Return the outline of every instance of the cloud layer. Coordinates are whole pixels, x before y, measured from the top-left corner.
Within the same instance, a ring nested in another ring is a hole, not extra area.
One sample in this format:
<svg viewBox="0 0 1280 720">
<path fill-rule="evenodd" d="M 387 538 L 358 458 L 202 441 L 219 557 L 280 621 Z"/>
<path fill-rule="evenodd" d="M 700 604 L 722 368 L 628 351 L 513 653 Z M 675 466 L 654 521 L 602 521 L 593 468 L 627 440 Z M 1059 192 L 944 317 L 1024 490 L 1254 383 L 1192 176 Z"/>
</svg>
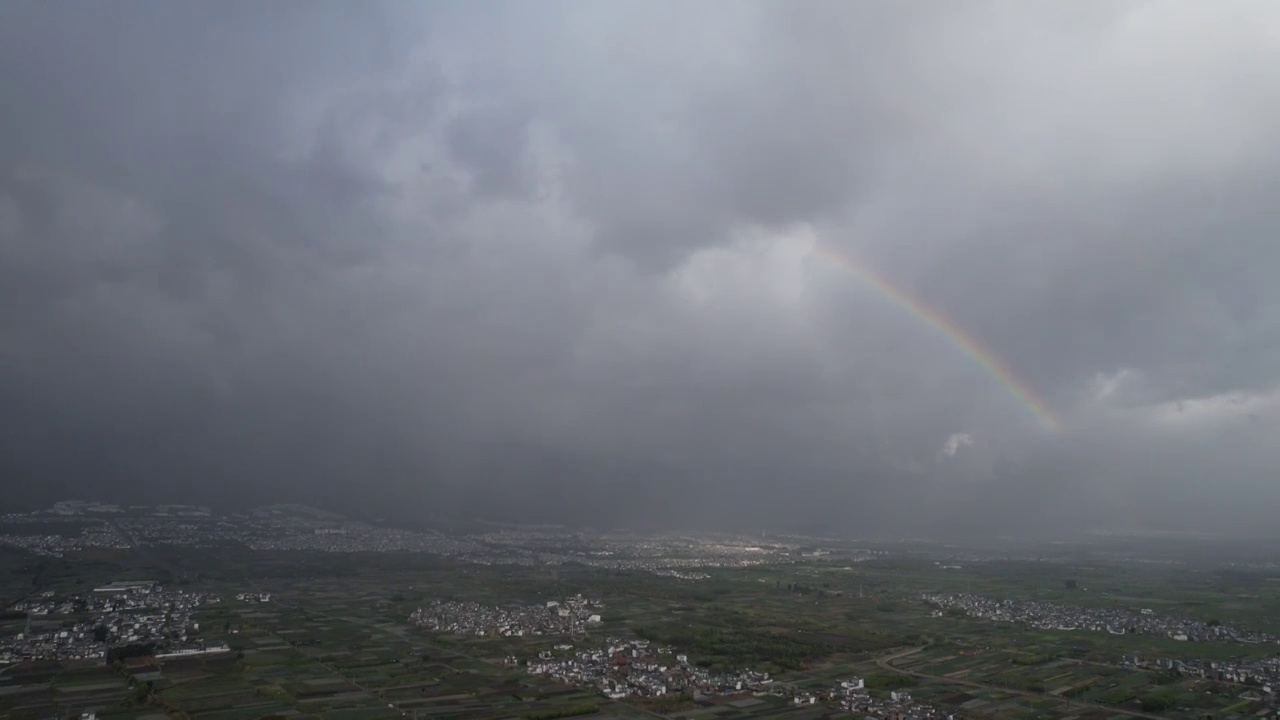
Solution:
<svg viewBox="0 0 1280 720">
<path fill-rule="evenodd" d="M 1275 499 L 1280 353 L 1280 223 L 1273 208 L 1280 181 L 1280 10 L 1266 1 L 1016 5 L 976 1 L 916 8 L 841 3 L 697 5 L 676 2 L 423 4 L 259 3 L 4 4 L 0 14 L 0 445 L 0 467 L 20 504 L 72 495 L 158 497 L 228 503 L 288 498 L 407 518 L 441 511 L 591 522 L 915 532 L 1100 527 L 1266 530 Z M 1047 433 L 1008 390 L 937 331 L 828 259 L 831 252 L 859 258 L 884 280 L 950 319 L 1012 370 L 1069 428 Z"/>
</svg>

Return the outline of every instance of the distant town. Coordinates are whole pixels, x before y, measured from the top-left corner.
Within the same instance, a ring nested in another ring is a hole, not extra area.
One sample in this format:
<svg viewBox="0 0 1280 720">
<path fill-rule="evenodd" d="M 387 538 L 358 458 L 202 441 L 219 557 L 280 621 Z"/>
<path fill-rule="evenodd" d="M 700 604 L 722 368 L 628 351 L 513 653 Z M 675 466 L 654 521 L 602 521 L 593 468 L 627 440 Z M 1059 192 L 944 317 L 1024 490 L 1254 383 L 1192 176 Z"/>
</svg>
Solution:
<svg viewBox="0 0 1280 720">
<path fill-rule="evenodd" d="M 503 608 L 488 606 L 473 602 L 436 602 L 411 614 L 409 621 L 430 631 L 447 632 L 462 635 L 517 637 L 532 635 L 579 633 L 603 621 L 599 611 L 604 606 L 601 602 L 576 596 L 559 601 L 547 601 L 544 605 L 522 606 Z"/>
<path fill-rule="evenodd" d="M 1167 637 L 1179 641 L 1259 643 L 1277 643 L 1277 637 L 1270 634 L 1239 629 L 1213 621 L 1166 617 L 1146 608 L 1135 611 L 1123 608 L 1089 607 L 1071 606 L 1039 601 L 1003 600 L 968 594 L 925 594 L 923 600 L 941 610 L 958 610 L 971 617 L 999 621 L 1020 623 L 1037 629 L 1052 630 L 1086 630 L 1120 635 L 1132 633 Z"/>
<path fill-rule="evenodd" d="M 674 534 L 656 536 L 545 529 L 506 528 L 488 531 L 449 534 L 431 530 L 409 530 L 346 519 L 331 513 L 299 505 L 280 505 L 221 515 L 198 505 L 123 505 L 66 500 L 39 512 L 7 514 L 1 518 L 9 532 L 0 534 L 0 544 L 55 558 L 84 549 L 176 546 L 194 548 L 212 548 L 236 545 L 262 551 L 359 552 L 421 552 L 481 565 L 555 566 L 568 563 L 607 570 L 644 571 L 691 582 L 710 578 L 706 571 L 718 568 L 744 568 L 791 563 L 806 558 L 805 541 L 778 538 L 762 541 L 741 537 L 725 537 L 719 540 Z M 71 523 L 80 528 L 73 535 L 61 531 Z M 57 524 L 60 533 L 45 530 Z M 852 563 L 870 555 L 848 558 Z"/>
</svg>

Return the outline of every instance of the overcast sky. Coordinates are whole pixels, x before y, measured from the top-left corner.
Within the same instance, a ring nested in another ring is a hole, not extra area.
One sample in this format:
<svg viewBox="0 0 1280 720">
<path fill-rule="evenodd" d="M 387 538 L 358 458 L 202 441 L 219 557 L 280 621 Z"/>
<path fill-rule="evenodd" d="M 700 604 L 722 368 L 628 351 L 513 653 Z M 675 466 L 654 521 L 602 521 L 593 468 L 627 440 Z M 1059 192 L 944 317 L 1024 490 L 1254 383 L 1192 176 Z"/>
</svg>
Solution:
<svg viewBox="0 0 1280 720">
<path fill-rule="evenodd" d="M 400 518 L 441 513 L 596 523 L 914 533 L 1088 528 L 1269 529 L 1280 492 L 1280 6 L 1273 2 L 574 2 L 13 2 L 0 3 L 0 466 L 7 500 L 17 506 L 71 497 L 234 504 L 289 500 Z M 1000 379 L 963 347 L 961 334 L 1017 379 Z"/>
</svg>

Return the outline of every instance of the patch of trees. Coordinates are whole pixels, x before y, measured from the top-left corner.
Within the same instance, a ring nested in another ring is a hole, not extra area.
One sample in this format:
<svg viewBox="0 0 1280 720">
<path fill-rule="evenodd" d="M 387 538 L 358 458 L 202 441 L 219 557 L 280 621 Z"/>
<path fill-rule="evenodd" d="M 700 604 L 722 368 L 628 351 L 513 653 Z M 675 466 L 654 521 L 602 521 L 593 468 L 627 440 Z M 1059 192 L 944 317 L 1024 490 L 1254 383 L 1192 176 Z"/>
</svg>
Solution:
<svg viewBox="0 0 1280 720">
<path fill-rule="evenodd" d="M 118 661 L 121 662 L 130 658 L 153 656 L 155 649 L 155 643 L 135 643 L 127 645 L 109 648 L 106 654 L 106 663 L 111 664 Z"/>
<path fill-rule="evenodd" d="M 640 698 L 633 700 L 635 705 L 647 711 L 657 713 L 662 715 L 669 714 L 684 710 L 697 708 L 698 706 L 692 702 L 691 693 L 687 691 L 685 692 L 668 694 L 663 696 Z"/>
<path fill-rule="evenodd" d="M 1082 696 L 1086 694 L 1091 690 L 1090 685 L 1086 684 L 1078 684 L 1068 689 L 1060 694 L 1064 697 L 1073 698 Z"/>
<path fill-rule="evenodd" d="M 815 594 L 825 596 L 842 596 L 844 591 L 831 589 L 830 583 L 824 583 L 821 588 L 801 583 L 788 583 L 785 588 L 787 591 L 802 595 L 811 595 Z"/>
<path fill-rule="evenodd" d="M 1139 705 L 1144 712 L 1160 712 L 1176 707 L 1177 699 L 1175 695 L 1166 691 L 1162 691 L 1145 695 L 1139 699 Z"/>
<path fill-rule="evenodd" d="M 555 720 L 559 718 L 563 718 L 594 714 L 599 712 L 599 707 L 593 704 L 584 704 L 563 708 L 551 709 L 527 714 L 524 716 L 525 720 Z"/>
<path fill-rule="evenodd" d="M 1134 694 L 1131 690 L 1121 687 L 1111 690 L 1101 695 L 1098 699 L 1099 702 L 1106 705 L 1121 705 L 1129 701 L 1134 698 Z"/>
<path fill-rule="evenodd" d="M 123 704 L 127 707 L 143 706 L 149 703 L 152 692 L 153 684 L 149 681 L 134 685 L 132 692 L 124 699 Z"/>
<path fill-rule="evenodd" d="M 1043 682 L 1035 678 L 1024 678 L 1013 678 L 1001 683 L 1005 686 L 1029 692 L 1042 693 L 1047 692 Z"/>
<path fill-rule="evenodd" d="M 896 674 L 879 674 L 870 676 L 865 679 L 865 685 L 868 690 L 896 690 L 915 686 L 917 683 L 916 679 L 908 675 Z"/>
<path fill-rule="evenodd" d="M 675 646 L 697 658 L 700 665 L 729 671 L 746 667 L 759 667 L 769 662 L 780 668 L 796 670 L 802 668 L 805 662 L 828 655 L 836 649 L 824 642 L 813 643 L 803 642 L 783 635 L 735 627 L 698 626 L 694 627 L 673 627 L 639 628 L 635 630 L 639 637 L 658 643 Z"/>
<path fill-rule="evenodd" d="M 1016 655 L 1009 660 L 1013 664 L 1023 666 L 1033 666 L 1043 664 L 1051 661 L 1055 658 L 1051 655 L 1045 654 L 1034 654 L 1030 655 Z"/>
</svg>

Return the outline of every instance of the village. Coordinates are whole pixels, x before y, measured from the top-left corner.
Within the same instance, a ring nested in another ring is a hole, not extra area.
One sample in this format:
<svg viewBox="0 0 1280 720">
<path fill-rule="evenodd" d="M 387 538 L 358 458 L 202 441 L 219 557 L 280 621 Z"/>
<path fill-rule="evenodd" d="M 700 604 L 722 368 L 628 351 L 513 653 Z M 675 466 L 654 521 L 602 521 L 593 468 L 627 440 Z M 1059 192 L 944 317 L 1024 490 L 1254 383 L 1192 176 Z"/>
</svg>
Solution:
<svg viewBox="0 0 1280 720">
<path fill-rule="evenodd" d="M 1275 636 L 1263 633 L 1247 631 L 1210 621 L 1162 616 L 1149 609 L 1141 609 L 1136 612 L 1123 608 L 1082 607 L 1035 601 L 1001 600 L 970 594 L 924 594 L 921 599 L 937 608 L 937 614 L 950 610 L 958 610 L 971 617 L 998 621 L 1019 623 L 1041 630 L 1082 630 L 1104 632 L 1118 635 L 1139 634 L 1166 637 L 1180 641 L 1207 641 L 1257 643 L 1274 643 L 1278 641 Z"/>
<path fill-rule="evenodd" d="M 1120 666 L 1133 670 L 1175 673 L 1182 676 L 1198 677 L 1218 682 L 1242 685 L 1240 697 L 1249 700 L 1266 701 L 1273 707 L 1280 705 L 1280 656 L 1254 659 L 1212 660 L 1195 658 L 1186 660 L 1167 658 L 1146 658 L 1135 654 L 1123 656 Z"/>
<path fill-rule="evenodd" d="M 208 593 L 167 589 L 151 581 L 120 581 L 96 588 L 89 594 L 58 597 L 49 590 L 12 606 L 12 610 L 27 614 L 25 629 L 0 645 L 0 663 L 47 659 L 78 660 L 105 658 L 110 647 L 133 645 L 153 645 L 157 656 L 210 651 L 199 635 L 200 625 L 192 618 L 199 607 L 220 602 L 222 598 Z M 68 623 L 64 619 L 68 616 L 82 616 L 88 614 L 92 618 Z"/>
<path fill-rule="evenodd" d="M 544 604 L 504 608 L 484 605 L 475 602 L 437 601 L 424 608 L 418 608 L 408 617 L 411 622 L 433 632 L 449 632 L 460 635 L 516 637 L 530 635 L 581 633 L 589 626 L 601 624 L 602 618 L 598 611 L 604 607 L 602 603 L 578 595 L 559 601 L 548 601 Z"/>
<path fill-rule="evenodd" d="M 954 716 L 927 704 L 914 702 L 906 690 L 891 691 L 887 697 L 875 697 L 867 691 L 863 678 L 854 678 L 836 683 L 823 693 L 798 691 L 788 684 L 778 683 L 768 673 L 746 669 L 730 672 L 717 672 L 691 663 L 688 657 L 671 647 L 653 645 L 647 640 L 627 640 L 612 638 L 603 646 L 575 651 L 573 645 L 561 644 L 529 661 L 527 672 L 579 686 L 592 688 L 609 699 L 650 698 L 686 693 L 696 701 L 721 696 L 756 696 L 771 695 L 789 698 L 793 706 L 835 704 L 844 710 L 863 717 L 899 720 L 951 720 Z"/>
<path fill-rule="evenodd" d="M 561 644 L 555 651 L 542 651 L 537 658 L 529 661 L 527 671 L 531 674 L 548 676 L 563 682 L 594 688 L 607 697 L 614 699 L 629 697 L 657 697 L 691 690 L 695 700 L 701 696 L 730 695 L 747 692 L 767 692 L 772 689 L 773 680 L 768 673 L 746 670 L 730 673 L 720 673 L 691 664 L 685 654 L 677 654 L 671 647 L 653 646 L 646 640 L 609 639 L 603 646 L 575 651 L 572 645 Z"/>
<path fill-rule="evenodd" d="M 669 577 L 682 580 L 697 581 L 709 579 L 711 577 L 708 573 L 673 570 L 654 570 L 654 574 L 661 577 Z"/>
<path fill-rule="evenodd" d="M 954 720 L 956 716 L 928 704 L 915 702 L 907 690 L 892 690 L 887 698 L 878 698 L 873 696 L 866 690 L 864 680 L 860 678 L 853 678 L 834 684 L 826 693 L 826 699 L 837 703 L 841 709 L 858 716 L 889 720 Z"/>
<path fill-rule="evenodd" d="M 233 543 L 258 551 L 350 553 L 370 552 L 434 554 L 480 565 L 538 566 L 571 564 L 609 570 L 644 571 L 684 580 L 708 580 L 707 569 L 740 568 L 795 562 L 794 544 L 782 542 L 761 543 L 753 539 L 661 534 L 639 537 L 624 533 L 579 532 L 560 528 L 524 529 L 512 527 L 473 533 L 407 529 L 347 519 L 333 513 L 295 504 L 265 506 L 228 514 L 216 514 L 204 507 L 181 505 L 119 505 L 67 499 L 48 509 L 0 516 L 6 528 L 0 534 L 0 545 L 18 548 L 40 556 L 59 557 L 92 548 L 122 549 L 153 546 L 211 548 Z"/>
</svg>

